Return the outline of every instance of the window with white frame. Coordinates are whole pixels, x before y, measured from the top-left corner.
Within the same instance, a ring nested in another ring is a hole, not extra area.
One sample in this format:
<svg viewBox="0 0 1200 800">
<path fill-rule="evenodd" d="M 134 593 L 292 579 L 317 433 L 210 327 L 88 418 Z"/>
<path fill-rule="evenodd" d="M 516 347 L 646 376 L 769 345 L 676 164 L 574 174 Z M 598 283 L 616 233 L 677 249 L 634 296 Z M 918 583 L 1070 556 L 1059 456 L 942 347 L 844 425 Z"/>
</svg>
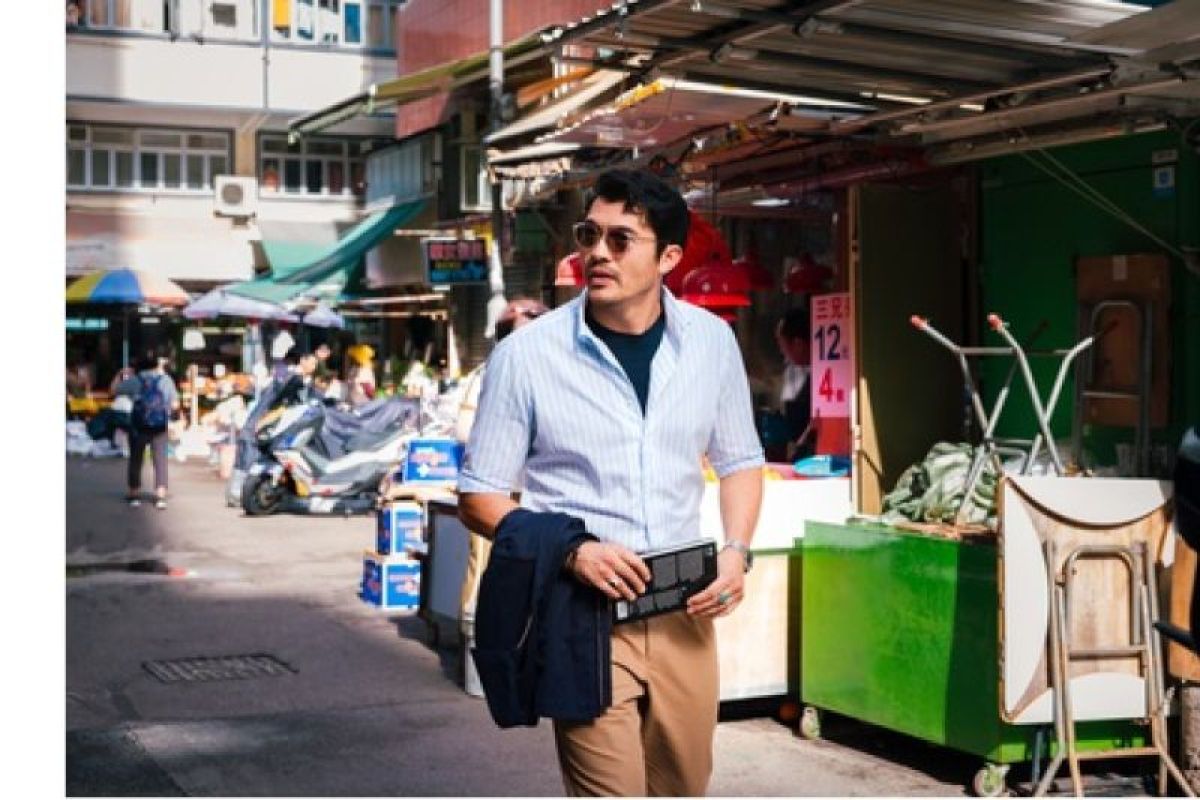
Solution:
<svg viewBox="0 0 1200 800">
<path fill-rule="evenodd" d="M 134 30 L 154 32 L 164 32 L 168 30 L 166 12 L 168 5 L 161 0 L 68 0 L 67 5 L 68 22 L 81 27 Z"/>
<path fill-rule="evenodd" d="M 226 39 L 254 40 L 258 38 L 258 5 L 262 0 L 66 0 L 67 26 L 73 28 L 89 28 L 105 30 L 126 30 L 169 34 L 177 36 L 199 36 Z"/>
<path fill-rule="evenodd" d="M 390 50 L 395 50 L 394 36 L 397 29 L 397 13 L 404 0 L 271 0 L 271 36 L 277 41 L 304 44 L 318 44 Z"/>
<path fill-rule="evenodd" d="M 367 159 L 367 204 L 408 202 L 436 192 L 436 171 L 435 162 L 440 160 L 437 155 L 439 144 L 436 135 L 425 135 L 370 154 Z"/>
<path fill-rule="evenodd" d="M 365 166 L 361 151 L 363 140 L 342 139 L 329 137 L 307 137 L 289 146 L 285 136 L 263 136 L 260 141 L 259 156 L 259 185 L 262 192 L 312 196 L 361 196 L 365 191 Z"/>
<path fill-rule="evenodd" d="M 491 184 L 481 145 L 462 145 L 460 149 L 460 208 L 465 211 L 486 211 L 492 208 Z"/>
<path fill-rule="evenodd" d="M 230 136 L 221 132 L 67 124 L 67 187 L 118 190 L 151 190 L 210 191 L 216 175 L 228 174 L 231 162 Z"/>
</svg>

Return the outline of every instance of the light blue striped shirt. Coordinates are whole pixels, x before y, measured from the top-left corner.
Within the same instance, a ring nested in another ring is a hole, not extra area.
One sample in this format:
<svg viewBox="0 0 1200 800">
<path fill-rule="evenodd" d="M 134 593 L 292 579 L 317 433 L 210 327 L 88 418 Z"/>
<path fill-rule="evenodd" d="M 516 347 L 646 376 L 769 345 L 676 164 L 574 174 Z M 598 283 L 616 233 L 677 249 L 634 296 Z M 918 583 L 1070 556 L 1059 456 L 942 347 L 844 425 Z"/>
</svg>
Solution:
<svg viewBox="0 0 1200 800">
<path fill-rule="evenodd" d="M 765 463 L 754 424 L 748 379 L 731 327 L 709 312 L 678 301 L 664 288 L 665 334 L 651 365 L 650 390 L 644 417 L 633 386 L 611 351 L 584 322 L 585 294 L 512 333 L 490 355 L 459 481 L 461 493 L 506 493 L 522 489 L 521 506 L 536 511 L 556 511 L 580 517 L 596 537 L 643 551 L 699 538 L 699 508 L 704 486 L 701 459 L 705 453 L 719 478 Z"/>
</svg>

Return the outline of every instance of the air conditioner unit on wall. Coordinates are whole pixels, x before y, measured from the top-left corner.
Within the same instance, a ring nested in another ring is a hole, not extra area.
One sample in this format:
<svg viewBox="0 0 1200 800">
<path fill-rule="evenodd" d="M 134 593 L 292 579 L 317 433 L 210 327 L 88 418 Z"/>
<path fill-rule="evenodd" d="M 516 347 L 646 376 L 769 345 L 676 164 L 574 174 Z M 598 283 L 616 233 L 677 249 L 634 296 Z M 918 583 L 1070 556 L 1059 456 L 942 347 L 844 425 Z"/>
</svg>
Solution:
<svg viewBox="0 0 1200 800">
<path fill-rule="evenodd" d="M 258 197 L 257 178 L 241 176 L 216 176 L 214 192 L 215 213 L 220 216 L 238 217 L 242 218 L 256 215 Z"/>
</svg>

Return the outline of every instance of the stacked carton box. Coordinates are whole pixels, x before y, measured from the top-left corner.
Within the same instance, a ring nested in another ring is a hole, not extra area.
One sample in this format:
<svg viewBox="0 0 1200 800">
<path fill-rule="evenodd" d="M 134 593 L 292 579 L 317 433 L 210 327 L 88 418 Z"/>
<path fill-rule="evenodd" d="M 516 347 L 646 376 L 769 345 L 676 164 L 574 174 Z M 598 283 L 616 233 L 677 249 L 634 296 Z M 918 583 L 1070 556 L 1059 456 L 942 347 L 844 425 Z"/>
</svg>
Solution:
<svg viewBox="0 0 1200 800">
<path fill-rule="evenodd" d="M 416 610 L 419 604 L 421 573 L 421 563 L 411 554 L 424 548 L 423 537 L 424 513 L 421 505 L 413 502 L 392 501 L 385 504 L 377 514 L 376 549 L 365 551 L 360 597 L 366 602 L 385 610 Z"/>
</svg>

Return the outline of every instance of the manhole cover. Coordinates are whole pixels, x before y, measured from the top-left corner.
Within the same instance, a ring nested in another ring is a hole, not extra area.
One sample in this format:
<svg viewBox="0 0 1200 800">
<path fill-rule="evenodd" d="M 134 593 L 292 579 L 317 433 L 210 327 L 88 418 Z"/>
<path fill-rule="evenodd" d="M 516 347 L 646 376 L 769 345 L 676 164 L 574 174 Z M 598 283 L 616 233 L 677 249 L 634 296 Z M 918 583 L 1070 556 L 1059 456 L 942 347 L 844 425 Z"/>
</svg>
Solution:
<svg viewBox="0 0 1200 800">
<path fill-rule="evenodd" d="M 268 677 L 279 677 L 297 673 L 291 666 L 268 654 L 240 655 L 208 657 L 197 657 L 143 662 L 143 667 L 158 680 L 165 683 L 234 680 Z"/>
</svg>

